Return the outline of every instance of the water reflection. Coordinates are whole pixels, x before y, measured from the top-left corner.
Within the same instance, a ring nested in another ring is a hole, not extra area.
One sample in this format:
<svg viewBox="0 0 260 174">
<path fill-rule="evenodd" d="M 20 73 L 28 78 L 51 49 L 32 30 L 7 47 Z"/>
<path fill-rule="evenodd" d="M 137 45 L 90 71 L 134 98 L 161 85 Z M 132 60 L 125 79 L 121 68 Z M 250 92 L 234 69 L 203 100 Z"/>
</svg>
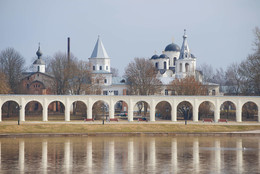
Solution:
<svg viewBox="0 0 260 174">
<path fill-rule="evenodd" d="M 223 137 L 214 138 L 206 137 L 100 137 L 74 138 L 48 138 L 0 139 L 0 173 L 61 173 L 185 173 L 221 173 L 257 173 L 260 168 L 260 137 L 241 137 L 237 138 Z"/>
</svg>

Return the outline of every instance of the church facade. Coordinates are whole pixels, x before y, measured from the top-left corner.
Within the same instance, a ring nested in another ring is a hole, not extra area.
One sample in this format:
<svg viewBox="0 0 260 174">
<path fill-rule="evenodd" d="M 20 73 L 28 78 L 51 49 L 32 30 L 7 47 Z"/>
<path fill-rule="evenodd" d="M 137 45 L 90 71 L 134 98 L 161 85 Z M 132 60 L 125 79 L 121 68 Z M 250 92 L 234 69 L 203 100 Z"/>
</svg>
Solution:
<svg viewBox="0 0 260 174">
<path fill-rule="evenodd" d="M 178 79 L 182 79 L 188 76 L 193 76 L 196 80 L 200 82 L 207 87 L 209 96 L 210 95 L 219 95 L 219 85 L 217 84 L 205 82 L 203 80 L 203 75 L 201 71 L 196 70 L 196 55 L 192 54 L 188 45 L 186 30 L 184 30 L 183 41 L 181 48 L 176 44 L 172 43 L 166 46 L 161 55 L 154 54 L 150 59 L 158 70 L 157 78 L 160 79 L 164 86 L 164 93 L 162 90 L 162 94 L 168 95 L 168 91 L 167 87 L 173 80 Z"/>
</svg>

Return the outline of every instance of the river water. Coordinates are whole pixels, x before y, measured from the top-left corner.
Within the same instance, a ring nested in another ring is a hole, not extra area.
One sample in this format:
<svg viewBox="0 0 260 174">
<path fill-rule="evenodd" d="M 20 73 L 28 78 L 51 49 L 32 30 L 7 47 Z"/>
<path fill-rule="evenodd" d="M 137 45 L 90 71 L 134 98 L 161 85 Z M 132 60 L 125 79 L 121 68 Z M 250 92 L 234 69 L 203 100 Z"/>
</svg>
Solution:
<svg viewBox="0 0 260 174">
<path fill-rule="evenodd" d="M 0 139 L 0 173 L 79 173 L 135 173 L 208 173 L 260 173 L 260 137 L 66 137 L 62 138 L 52 137 L 50 138 L 4 138 Z"/>
</svg>

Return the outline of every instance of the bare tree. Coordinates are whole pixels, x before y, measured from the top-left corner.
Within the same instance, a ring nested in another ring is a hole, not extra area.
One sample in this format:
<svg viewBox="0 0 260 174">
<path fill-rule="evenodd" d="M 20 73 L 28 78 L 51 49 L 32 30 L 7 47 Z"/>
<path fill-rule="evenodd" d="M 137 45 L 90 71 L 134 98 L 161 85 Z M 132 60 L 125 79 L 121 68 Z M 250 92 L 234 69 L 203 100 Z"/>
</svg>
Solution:
<svg viewBox="0 0 260 174">
<path fill-rule="evenodd" d="M 230 65 L 227 69 L 225 73 L 226 81 L 226 86 L 228 86 L 228 88 L 227 89 L 229 94 L 234 94 L 238 95 L 240 92 L 241 83 L 241 79 L 242 77 L 240 75 L 239 71 L 240 65 L 236 63 L 234 63 Z"/>
<path fill-rule="evenodd" d="M 153 95 L 160 92 L 161 90 L 161 85 L 162 85 L 161 81 L 156 78 L 157 72 L 156 68 L 154 66 L 150 60 L 143 58 L 136 58 L 130 63 L 129 63 L 125 71 L 125 75 L 124 75 L 127 80 L 129 93 L 133 95 Z"/>
<path fill-rule="evenodd" d="M 255 33 L 255 37 L 256 39 L 254 43 L 254 48 L 255 52 L 254 53 L 249 55 L 246 60 L 241 63 L 239 71 L 241 76 L 242 76 L 242 80 L 243 84 L 241 88 L 242 88 L 242 92 L 247 95 L 260 95 L 260 31 L 258 27 L 256 27 L 254 33 Z"/>
<path fill-rule="evenodd" d="M 22 74 L 24 71 L 24 65 L 25 61 L 23 57 L 21 56 L 19 52 L 18 52 L 13 48 L 8 48 L 0 52 L 0 69 L 5 75 L 9 86 L 11 90 L 11 92 L 15 93 L 19 93 L 20 92 L 19 88 L 21 77 L 22 79 Z"/>
<path fill-rule="evenodd" d="M 70 74 L 68 68 L 69 67 L 68 62 L 67 55 L 64 53 L 58 52 L 57 54 L 56 52 L 53 58 L 50 62 L 51 69 L 51 73 L 52 73 L 55 79 L 55 83 L 53 85 L 54 90 L 55 90 L 58 95 L 66 94 L 68 93 L 69 85 Z"/>
<path fill-rule="evenodd" d="M 71 92 L 71 94 L 77 95 L 81 94 L 87 90 L 88 90 L 89 84 L 91 84 L 92 75 L 90 66 L 88 62 L 81 61 L 77 61 L 75 58 L 74 60 L 70 65 L 70 71 L 69 88 Z"/>
<path fill-rule="evenodd" d="M 112 78 L 113 77 L 118 77 L 119 76 L 118 69 L 114 68 L 111 67 Z"/>
<path fill-rule="evenodd" d="M 214 72 L 214 70 L 211 65 L 209 65 L 205 63 L 203 64 L 201 64 L 197 69 L 201 71 L 203 75 L 203 81 L 206 82 L 213 82 Z"/>
<path fill-rule="evenodd" d="M 10 92 L 11 91 L 8 83 L 4 73 L 0 71 L 0 94 L 9 94 Z"/>
<path fill-rule="evenodd" d="M 204 86 L 201 82 L 197 81 L 196 80 L 193 76 L 187 76 L 186 78 L 182 79 L 176 79 L 170 83 L 169 88 L 173 91 L 174 91 L 176 95 L 205 95 L 207 94 L 207 90 L 206 86 Z"/>
</svg>

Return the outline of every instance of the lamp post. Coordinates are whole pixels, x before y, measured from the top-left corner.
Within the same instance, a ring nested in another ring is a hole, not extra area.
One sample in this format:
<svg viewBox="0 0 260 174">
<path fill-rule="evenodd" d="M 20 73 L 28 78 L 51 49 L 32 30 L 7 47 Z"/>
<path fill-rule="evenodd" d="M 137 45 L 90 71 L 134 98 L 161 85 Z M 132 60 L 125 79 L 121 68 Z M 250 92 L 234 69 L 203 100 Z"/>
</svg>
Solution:
<svg viewBox="0 0 260 174">
<path fill-rule="evenodd" d="M 22 107 L 22 105 L 18 105 L 17 104 L 16 109 L 18 109 L 19 113 L 18 118 L 18 125 L 20 125 L 20 111 Z"/>
<path fill-rule="evenodd" d="M 186 126 L 187 124 L 187 119 L 189 108 L 189 106 L 183 106 L 182 108 L 184 112 L 185 124 Z"/>
</svg>

